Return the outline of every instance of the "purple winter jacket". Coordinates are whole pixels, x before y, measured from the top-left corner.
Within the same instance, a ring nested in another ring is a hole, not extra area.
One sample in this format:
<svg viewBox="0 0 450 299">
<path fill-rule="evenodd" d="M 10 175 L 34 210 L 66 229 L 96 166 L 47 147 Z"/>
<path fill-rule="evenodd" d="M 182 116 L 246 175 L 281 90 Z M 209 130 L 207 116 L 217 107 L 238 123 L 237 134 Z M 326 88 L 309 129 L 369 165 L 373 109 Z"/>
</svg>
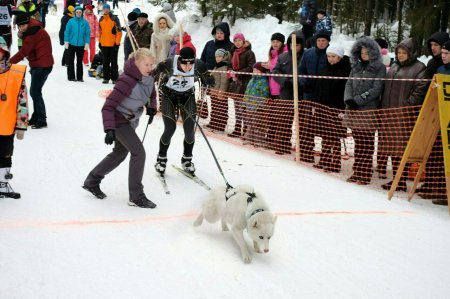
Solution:
<svg viewBox="0 0 450 299">
<path fill-rule="evenodd" d="M 125 124 L 129 124 L 135 129 L 138 125 L 139 119 L 143 112 L 144 106 L 148 109 L 153 108 L 155 112 L 157 107 L 156 100 L 156 93 L 154 89 L 154 78 L 151 76 L 143 76 L 136 66 L 134 57 L 125 62 L 124 71 L 120 76 L 113 90 L 107 98 L 102 109 L 103 124 L 105 132 Z"/>
</svg>

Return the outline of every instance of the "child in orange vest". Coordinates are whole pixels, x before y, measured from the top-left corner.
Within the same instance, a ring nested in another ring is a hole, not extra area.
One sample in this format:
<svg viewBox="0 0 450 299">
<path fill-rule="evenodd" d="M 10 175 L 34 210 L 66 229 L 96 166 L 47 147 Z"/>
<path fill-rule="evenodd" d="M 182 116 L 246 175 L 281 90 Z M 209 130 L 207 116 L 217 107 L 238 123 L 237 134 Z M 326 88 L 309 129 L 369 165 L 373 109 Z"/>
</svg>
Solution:
<svg viewBox="0 0 450 299">
<path fill-rule="evenodd" d="M 8 181 L 13 177 L 10 171 L 12 163 L 12 157 L 14 145 L 14 135 L 20 140 L 24 138 L 24 133 L 28 125 L 28 108 L 27 91 L 25 83 L 25 77 L 26 65 L 21 65 L 11 64 L 9 60 L 10 55 L 10 51 L 4 38 L 0 37 L 0 133 L 0 197 L 7 197 L 16 199 L 20 198 L 20 194 L 15 192 L 11 187 Z"/>
</svg>

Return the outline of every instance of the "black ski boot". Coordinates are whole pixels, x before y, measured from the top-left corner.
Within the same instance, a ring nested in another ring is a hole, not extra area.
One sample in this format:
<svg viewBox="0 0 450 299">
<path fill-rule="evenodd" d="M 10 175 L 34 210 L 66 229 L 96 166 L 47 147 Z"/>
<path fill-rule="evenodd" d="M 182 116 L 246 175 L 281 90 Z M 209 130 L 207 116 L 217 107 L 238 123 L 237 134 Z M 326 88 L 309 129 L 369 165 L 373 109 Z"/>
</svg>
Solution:
<svg viewBox="0 0 450 299">
<path fill-rule="evenodd" d="M 187 157 L 184 154 L 181 159 L 182 169 L 186 172 L 194 176 L 195 171 L 195 167 L 193 162 L 192 161 L 193 156 Z"/>
<path fill-rule="evenodd" d="M 20 193 L 15 193 L 8 181 L 14 176 L 10 173 L 10 168 L 0 168 L 0 198 L 9 198 L 18 199 L 21 197 Z"/>
<path fill-rule="evenodd" d="M 158 155 L 157 160 L 157 162 L 155 164 L 155 169 L 158 173 L 163 174 L 164 174 L 166 169 L 167 163 L 167 157 L 162 157 Z"/>
</svg>

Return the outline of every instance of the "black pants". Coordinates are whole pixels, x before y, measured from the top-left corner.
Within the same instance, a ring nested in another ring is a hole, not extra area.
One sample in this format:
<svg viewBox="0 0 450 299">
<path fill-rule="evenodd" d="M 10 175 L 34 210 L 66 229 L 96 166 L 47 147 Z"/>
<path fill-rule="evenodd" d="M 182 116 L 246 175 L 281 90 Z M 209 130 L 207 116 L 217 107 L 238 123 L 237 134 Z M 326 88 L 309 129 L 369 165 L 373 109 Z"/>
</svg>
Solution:
<svg viewBox="0 0 450 299">
<path fill-rule="evenodd" d="M 292 125 L 294 118 L 294 109 L 292 100 L 274 99 L 270 105 L 270 110 L 273 117 L 272 121 L 269 122 L 267 138 L 271 149 L 282 152 L 289 153 L 292 147 L 291 141 L 292 131 Z"/>
<path fill-rule="evenodd" d="M 31 79 L 30 94 L 33 100 L 33 113 L 30 119 L 36 122 L 41 122 L 46 123 L 46 110 L 44 100 L 42 94 L 42 89 L 48 77 L 52 70 L 52 67 L 44 68 L 35 67 L 30 70 L 31 75 Z"/>
<path fill-rule="evenodd" d="M 341 140 L 345 135 L 346 129 L 343 128 L 342 124 L 342 120 L 339 116 L 340 110 L 339 110 L 323 106 L 316 110 L 318 115 L 317 116 L 321 125 L 320 131 L 318 135 L 322 137 L 322 147 L 321 156 L 319 164 L 328 169 L 337 172 L 339 172 L 341 168 Z"/>
<path fill-rule="evenodd" d="M 68 80 L 82 80 L 83 78 L 83 66 L 82 61 L 84 53 L 84 46 L 77 46 L 69 45 L 67 63 L 67 70 Z M 74 63 L 75 57 L 75 55 L 77 60 L 76 65 L 76 78 L 75 76 Z"/>
<path fill-rule="evenodd" d="M 210 128 L 220 131 L 225 131 L 227 123 L 228 117 L 228 97 L 214 90 L 211 94 L 211 117 L 209 125 Z"/>
<path fill-rule="evenodd" d="M 354 160 L 353 169 L 354 171 L 353 176 L 360 180 L 370 182 L 371 180 L 373 170 L 372 168 L 373 164 L 372 160 L 374 149 L 374 131 L 353 129 L 352 130 L 353 137 L 355 141 L 354 156 L 355 162 Z"/>
<path fill-rule="evenodd" d="M 173 135 L 176 129 L 176 122 L 179 114 L 181 115 L 183 122 L 183 127 L 185 136 L 183 144 L 184 148 L 183 154 L 186 156 L 192 156 L 192 153 L 195 141 L 195 127 L 196 109 L 195 94 L 190 91 L 182 94 L 176 94 L 165 88 L 163 88 L 161 111 L 163 116 L 164 127 L 164 131 L 160 139 L 159 155 L 163 157 L 167 157 L 167 152 Z"/>
<path fill-rule="evenodd" d="M 12 158 L 14 146 L 14 133 L 13 135 L 5 136 L 0 136 L 0 168 L 5 168 L 9 167 L 10 168 L 12 164 Z"/>
<path fill-rule="evenodd" d="M 106 47 L 102 46 L 101 51 L 102 49 L 103 59 L 103 76 L 104 80 L 111 80 L 116 81 L 118 78 L 118 65 L 117 61 L 118 57 L 118 50 L 114 47 Z"/>
</svg>

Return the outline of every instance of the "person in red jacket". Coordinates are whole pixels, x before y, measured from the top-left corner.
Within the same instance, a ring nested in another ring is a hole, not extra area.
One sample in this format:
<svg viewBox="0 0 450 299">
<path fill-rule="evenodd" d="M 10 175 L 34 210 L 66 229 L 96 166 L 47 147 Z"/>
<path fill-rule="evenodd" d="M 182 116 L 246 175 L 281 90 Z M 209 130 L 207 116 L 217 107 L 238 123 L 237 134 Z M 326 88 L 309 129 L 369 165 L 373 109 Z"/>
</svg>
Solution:
<svg viewBox="0 0 450 299">
<path fill-rule="evenodd" d="M 31 78 L 30 94 L 33 100 L 33 113 L 28 124 L 34 129 L 38 129 L 47 127 L 46 112 L 44 100 L 42 94 L 42 89 L 53 67 L 54 61 L 52 54 L 52 47 L 50 37 L 40 22 L 23 15 L 18 15 L 16 19 L 16 24 L 22 34 L 23 42 L 21 49 L 10 59 L 12 64 L 16 64 L 26 58 L 29 62 Z"/>
</svg>

